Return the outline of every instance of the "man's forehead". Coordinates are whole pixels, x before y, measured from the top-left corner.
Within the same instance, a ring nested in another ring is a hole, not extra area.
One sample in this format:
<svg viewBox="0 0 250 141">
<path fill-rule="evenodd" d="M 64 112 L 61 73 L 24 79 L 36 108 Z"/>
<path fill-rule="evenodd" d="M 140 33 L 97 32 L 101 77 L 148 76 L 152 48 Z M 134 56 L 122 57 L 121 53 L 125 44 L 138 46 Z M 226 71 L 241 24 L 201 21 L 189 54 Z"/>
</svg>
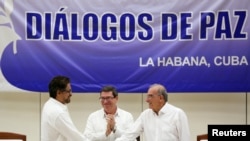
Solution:
<svg viewBox="0 0 250 141">
<path fill-rule="evenodd" d="M 66 87 L 67 88 L 71 89 L 71 84 L 69 82 Z"/>
<path fill-rule="evenodd" d="M 104 92 L 105 91 L 101 92 L 101 95 L 112 95 L 112 91 Z"/>
<path fill-rule="evenodd" d="M 146 93 L 151 94 L 157 93 L 157 91 L 156 87 L 151 87 L 148 91 L 148 92 Z"/>
</svg>

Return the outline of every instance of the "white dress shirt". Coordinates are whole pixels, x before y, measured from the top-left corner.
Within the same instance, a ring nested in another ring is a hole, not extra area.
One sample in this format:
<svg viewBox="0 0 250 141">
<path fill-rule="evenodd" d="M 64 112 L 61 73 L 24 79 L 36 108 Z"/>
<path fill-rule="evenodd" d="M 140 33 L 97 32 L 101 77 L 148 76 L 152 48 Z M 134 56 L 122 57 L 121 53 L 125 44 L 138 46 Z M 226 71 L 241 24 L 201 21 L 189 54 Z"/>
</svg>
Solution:
<svg viewBox="0 0 250 141">
<path fill-rule="evenodd" d="M 41 126 L 41 141 L 88 141 L 84 136 L 83 134 L 79 132 L 73 123 L 69 114 L 68 109 L 66 105 L 61 103 L 53 98 L 50 98 L 44 105 L 42 113 Z"/>
<path fill-rule="evenodd" d="M 158 116 L 152 109 L 147 109 L 141 113 L 141 114 L 135 122 L 135 124 L 121 137 L 114 141 L 131 141 L 141 133 L 144 132 L 145 140 L 146 141 L 190 141 L 190 134 L 187 116 L 186 115 L 183 110 L 174 106 L 170 104 L 166 103 L 159 112 Z"/>
<path fill-rule="evenodd" d="M 107 121 L 106 121 L 104 109 L 101 109 L 90 114 L 87 120 L 87 122 L 86 127 L 84 131 L 84 135 L 90 139 L 92 141 L 114 141 L 116 138 L 121 136 L 125 131 L 127 129 L 132 125 L 134 121 L 133 118 L 132 114 L 119 108 L 117 108 L 117 111 L 115 115 L 116 129 L 115 133 L 111 132 L 111 134 L 107 136 L 106 135 Z"/>
</svg>

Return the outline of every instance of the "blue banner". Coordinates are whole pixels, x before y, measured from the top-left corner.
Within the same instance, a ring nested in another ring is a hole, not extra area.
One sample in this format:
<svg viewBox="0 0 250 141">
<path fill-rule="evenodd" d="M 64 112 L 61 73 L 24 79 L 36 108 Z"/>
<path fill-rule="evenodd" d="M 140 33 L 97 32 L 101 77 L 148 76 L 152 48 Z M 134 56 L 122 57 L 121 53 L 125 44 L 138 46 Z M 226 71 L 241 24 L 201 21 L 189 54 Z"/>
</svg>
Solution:
<svg viewBox="0 0 250 141">
<path fill-rule="evenodd" d="M 250 29 L 249 13 L 250 1 L 246 0 L 237 1 L 233 0 L 208 0 L 198 2 L 194 0 L 145 0 L 141 1 L 135 0 L 110 1 L 96 0 L 91 1 L 87 0 L 76 1 L 57 0 L 53 1 L 7 0 L 0 0 L 0 37 L 2 81 L 24 90 L 43 92 L 47 92 L 50 79 L 56 75 L 65 75 L 71 78 L 71 84 L 74 92 L 99 92 L 101 86 L 110 84 L 116 86 L 119 92 L 146 92 L 150 84 L 160 83 L 166 86 L 169 92 L 250 92 L 250 41 L 248 37 Z"/>
</svg>

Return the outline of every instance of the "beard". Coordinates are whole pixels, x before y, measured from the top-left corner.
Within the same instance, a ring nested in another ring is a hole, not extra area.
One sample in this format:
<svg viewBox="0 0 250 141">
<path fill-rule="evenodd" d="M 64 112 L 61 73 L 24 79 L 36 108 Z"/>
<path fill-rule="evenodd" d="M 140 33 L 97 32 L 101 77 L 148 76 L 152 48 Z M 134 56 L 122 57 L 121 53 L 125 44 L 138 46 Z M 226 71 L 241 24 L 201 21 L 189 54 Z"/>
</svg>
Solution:
<svg viewBox="0 0 250 141">
<path fill-rule="evenodd" d="M 69 102 L 70 104 L 71 99 L 70 101 L 70 97 L 69 97 L 63 101 L 68 104 Z"/>
</svg>

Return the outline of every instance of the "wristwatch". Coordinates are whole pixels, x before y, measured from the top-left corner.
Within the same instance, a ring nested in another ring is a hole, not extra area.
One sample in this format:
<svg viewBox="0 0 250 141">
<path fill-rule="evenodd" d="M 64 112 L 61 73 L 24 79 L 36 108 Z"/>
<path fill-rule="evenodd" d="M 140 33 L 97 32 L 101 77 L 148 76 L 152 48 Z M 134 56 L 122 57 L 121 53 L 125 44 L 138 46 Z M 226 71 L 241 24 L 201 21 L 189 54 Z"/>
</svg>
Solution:
<svg viewBox="0 0 250 141">
<path fill-rule="evenodd" d="M 115 125 L 112 131 L 113 131 L 114 134 L 116 131 L 116 127 Z"/>
</svg>

